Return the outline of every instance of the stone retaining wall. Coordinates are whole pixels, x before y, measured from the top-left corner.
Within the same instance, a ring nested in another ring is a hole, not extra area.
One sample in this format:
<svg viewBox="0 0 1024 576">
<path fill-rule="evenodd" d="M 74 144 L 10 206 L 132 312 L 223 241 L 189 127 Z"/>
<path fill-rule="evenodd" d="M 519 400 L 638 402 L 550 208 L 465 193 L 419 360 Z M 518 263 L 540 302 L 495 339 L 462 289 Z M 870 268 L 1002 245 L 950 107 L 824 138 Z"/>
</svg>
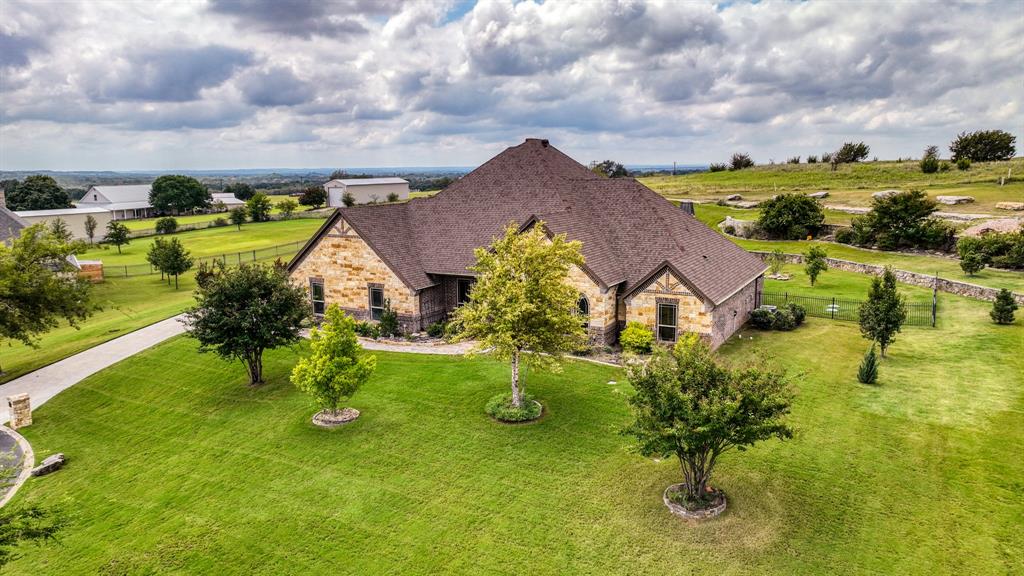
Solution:
<svg viewBox="0 0 1024 576">
<path fill-rule="evenodd" d="M 1000 290 L 974 284 L 902 270 L 892 269 L 898 282 L 911 285 L 928 288 L 935 288 L 940 291 L 975 299 L 989 301 L 994 301 Z M 826 258 L 829 268 L 844 271 L 879 276 L 884 272 L 885 266 L 874 265 L 833 258 Z M 803 256 L 799 254 L 787 254 L 783 255 L 786 263 L 799 264 L 803 262 Z M 1024 305 L 1024 294 L 1014 293 L 1014 297 L 1018 304 Z M 765 260 L 771 253 L 763 251 L 750 251 Z"/>
</svg>

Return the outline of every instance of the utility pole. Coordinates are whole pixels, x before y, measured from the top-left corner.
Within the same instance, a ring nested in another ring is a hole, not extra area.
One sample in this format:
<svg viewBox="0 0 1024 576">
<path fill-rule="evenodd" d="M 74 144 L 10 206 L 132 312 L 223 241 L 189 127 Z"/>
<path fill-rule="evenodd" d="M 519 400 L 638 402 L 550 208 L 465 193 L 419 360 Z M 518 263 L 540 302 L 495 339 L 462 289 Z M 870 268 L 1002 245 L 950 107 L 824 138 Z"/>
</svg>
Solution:
<svg viewBox="0 0 1024 576">
<path fill-rule="evenodd" d="M 673 161 L 673 165 L 672 174 L 674 177 L 676 174 L 676 161 Z"/>
</svg>

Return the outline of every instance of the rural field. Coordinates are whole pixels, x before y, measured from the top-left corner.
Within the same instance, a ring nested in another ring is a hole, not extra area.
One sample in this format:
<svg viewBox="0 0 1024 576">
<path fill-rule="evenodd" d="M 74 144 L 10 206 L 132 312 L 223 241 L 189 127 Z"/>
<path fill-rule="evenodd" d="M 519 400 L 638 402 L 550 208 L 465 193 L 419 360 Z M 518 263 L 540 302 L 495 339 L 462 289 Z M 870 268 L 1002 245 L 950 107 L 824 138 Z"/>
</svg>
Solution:
<svg viewBox="0 0 1024 576">
<path fill-rule="evenodd" d="M 229 214 L 225 212 L 219 213 L 201 214 L 178 216 L 175 217 L 180 226 L 196 224 L 200 224 L 212 222 L 218 218 L 228 219 Z M 154 229 L 157 218 L 146 218 L 144 219 L 138 219 L 121 221 L 132 231 L 142 230 L 150 230 Z M 286 199 L 290 198 L 297 201 L 297 198 L 286 195 L 269 195 L 273 207 L 270 213 L 275 214 L 281 213 L 276 206 Z M 302 212 L 310 210 L 308 206 L 299 205 L 294 212 Z"/>
<path fill-rule="evenodd" d="M 767 353 L 795 376 L 794 440 L 766 442 L 743 454 L 731 453 L 719 464 L 714 481 L 731 499 L 724 517 L 691 525 L 665 512 L 660 491 L 680 478 L 677 462 L 641 458 L 618 432 L 629 420 L 629 388 L 618 369 L 573 360 L 561 374 L 526 374 L 526 386 L 549 407 L 545 419 L 526 426 L 497 425 L 481 411 L 486 398 L 507 387 L 508 367 L 487 359 L 378 353 L 379 370 L 350 403 L 364 413 L 355 423 L 329 432 L 311 426 L 312 402 L 288 383 L 288 372 L 305 345 L 269 354 L 266 385 L 250 389 L 241 366 L 197 353 L 194 341 L 178 337 L 94 375 L 37 410 L 35 424 L 24 432 L 40 457 L 59 450 L 70 456 L 61 473 L 30 481 L 18 496 L 23 504 L 60 502 L 71 518 L 59 541 L 29 547 L 8 568 L 11 574 L 179 573 L 270 574 L 301 572 L 415 574 L 445 572 L 473 574 L 832 574 L 836 573 L 1007 574 L 1024 569 L 1023 503 L 1016 488 L 1024 471 L 1018 448 L 1024 438 L 1024 332 L 1020 318 L 1014 326 L 995 326 L 987 319 L 989 304 L 941 294 L 938 328 L 904 328 L 873 387 L 856 383 L 855 369 L 867 345 L 854 324 L 811 318 L 794 332 L 741 331 L 720 353 L 737 364 Z M 786 288 L 810 294 L 863 295 L 868 277 L 829 271 L 812 290 L 796 268 Z M 927 299 L 929 291 L 904 287 L 908 299 Z"/>
<path fill-rule="evenodd" d="M 967 171 L 952 170 L 930 174 L 922 173 L 917 161 L 898 162 L 886 161 L 841 164 L 834 173 L 828 164 L 786 164 L 764 165 L 737 171 L 705 172 L 672 176 L 658 176 L 640 179 L 644 184 L 668 198 L 713 201 L 738 193 L 748 200 L 765 200 L 778 193 L 829 191 L 823 204 L 869 207 L 872 193 L 884 189 L 922 190 L 932 197 L 939 195 L 969 195 L 977 200 L 973 203 L 940 207 L 943 211 L 973 213 L 1012 213 L 995 209 L 995 203 L 1005 201 L 1024 201 L 1024 158 L 1016 158 L 1011 161 L 976 163 Z M 1009 176 L 1004 186 L 999 185 L 1000 178 Z"/>
<path fill-rule="evenodd" d="M 231 225 L 221 227 L 179 232 L 171 236 L 179 239 L 195 258 L 202 258 L 269 248 L 274 246 L 306 241 L 323 223 L 323 219 L 317 218 L 294 218 L 296 219 L 244 224 L 240 229 Z M 116 247 L 105 244 L 93 246 L 78 258 L 85 260 L 102 260 L 106 268 L 112 268 L 117 266 L 146 264 L 146 255 L 150 247 L 158 236 L 148 236 L 131 240 L 130 244 L 122 246 L 120 254 Z"/>
</svg>

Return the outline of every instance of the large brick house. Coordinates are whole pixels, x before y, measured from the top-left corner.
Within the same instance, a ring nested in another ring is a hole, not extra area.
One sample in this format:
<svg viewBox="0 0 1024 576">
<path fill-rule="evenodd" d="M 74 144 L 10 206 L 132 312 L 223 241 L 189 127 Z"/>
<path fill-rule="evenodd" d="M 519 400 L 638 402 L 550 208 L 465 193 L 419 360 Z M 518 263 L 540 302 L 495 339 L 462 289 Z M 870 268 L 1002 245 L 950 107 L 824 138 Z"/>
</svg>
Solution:
<svg viewBox="0 0 1024 576">
<path fill-rule="evenodd" d="M 650 327 L 660 341 L 674 341 L 683 332 L 697 332 L 717 347 L 745 322 L 756 305 L 759 284 L 766 268 L 763 262 L 718 234 L 664 198 L 631 178 L 602 178 L 553 147 L 546 140 L 532 139 L 504 151 L 435 196 L 398 203 L 338 208 L 288 266 L 293 280 L 308 285 L 315 314 L 333 302 L 358 319 L 376 319 L 388 299 L 405 330 L 416 331 L 444 318 L 468 297 L 474 276 L 466 269 L 474 263 L 473 248 L 487 245 L 512 221 L 525 229 L 542 220 L 551 234 L 566 233 L 570 240 L 581 240 L 585 265 L 570 272 L 570 280 L 580 293 L 579 307 L 589 318 L 588 329 L 593 342 L 614 343 L 627 321 L 639 321 Z"/>
</svg>

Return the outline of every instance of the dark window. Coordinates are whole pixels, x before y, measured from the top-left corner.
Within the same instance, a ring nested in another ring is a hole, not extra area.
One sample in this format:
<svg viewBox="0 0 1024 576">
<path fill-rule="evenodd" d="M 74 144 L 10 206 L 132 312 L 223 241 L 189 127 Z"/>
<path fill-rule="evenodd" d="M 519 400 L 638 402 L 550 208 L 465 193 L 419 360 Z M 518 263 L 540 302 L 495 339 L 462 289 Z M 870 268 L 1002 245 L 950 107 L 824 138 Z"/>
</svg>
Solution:
<svg viewBox="0 0 1024 576">
<path fill-rule="evenodd" d="M 311 280 L 311 297 L 313 312 L 315 314 L 321 315 L 324 313 L 325 307 L 324 286 L 322 280 Z"/>
<path fill-rule="evenodd" d="M 460 305 L 469 302 L 470 298 L 470 292 L 474 281 L 470 279 L 457 279 L 457 304 Z"/>
<path fill-rule="evenodd" d="M 581 296 L 577 303 L 578 311 L 583 320 L 582 324 L 584 328 L 589 328 L 590 312 L 590 307 L 588 299 L 584 296 Z"/>
<path fill-rule="evenodd" d="M 370 288 L 370 306 L 371 318 L 374 320 L 379 320 L 383 314 L 385 303 L 383 289 L 381 288 Z"/>
<path fill-rule="evenodd" d="M 675 342 L 677 335 L 677 308 L 676 304 L 662 303 L 657 304 L 657 321 L 658 340 L 669 342 Z"/>
<path fill-rule="evenodd" d="M 97 201 L 98 199 L 98 195 L 94 194 L 94 201 Z"/>
</svg>

